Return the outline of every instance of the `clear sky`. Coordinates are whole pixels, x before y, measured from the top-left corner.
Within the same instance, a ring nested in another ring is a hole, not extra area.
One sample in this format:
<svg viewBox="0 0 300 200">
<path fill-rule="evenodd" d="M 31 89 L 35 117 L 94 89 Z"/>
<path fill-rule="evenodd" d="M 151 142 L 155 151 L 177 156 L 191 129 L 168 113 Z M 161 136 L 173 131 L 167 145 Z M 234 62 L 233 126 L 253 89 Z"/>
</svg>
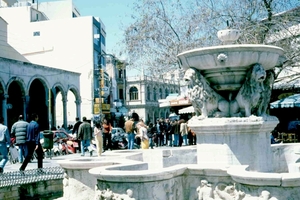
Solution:
<svg viewBox="0 0 300 200">
<path fill-rule="evenodd" d="M 118 44 L 123 38 L 122 24 L 127 25 L 131 22 L 131 15 L 132 11 L 133 3 L 138 0 L 72 0 L 74 4 L 79 11 L 82 16 L 90 16 L 99 17 L 105 25 L 106 29 L 106 53 L 110 53 L 118 55 L 120 49 Z M 41 2 L 58 1 L 60 0 L 36 0 L 36 2 Z"/>
</svg>

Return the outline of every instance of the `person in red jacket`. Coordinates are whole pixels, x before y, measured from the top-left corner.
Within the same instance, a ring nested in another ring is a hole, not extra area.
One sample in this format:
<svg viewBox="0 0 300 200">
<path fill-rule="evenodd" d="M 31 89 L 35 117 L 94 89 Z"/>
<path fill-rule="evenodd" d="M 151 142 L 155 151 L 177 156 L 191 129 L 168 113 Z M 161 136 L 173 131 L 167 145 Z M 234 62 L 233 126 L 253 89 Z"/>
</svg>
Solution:
<svg viewBox="0 0 300 200">
<path fill-rule="evenodd" d="M 111 137 L 112 126 L 111 125 L 107 120 L 108 119 L 103 119 L 103 125 L 102 123 L 103 131 L 103 153 L 107 150 L 109 149 L 112 150 Z"/>
</svg>

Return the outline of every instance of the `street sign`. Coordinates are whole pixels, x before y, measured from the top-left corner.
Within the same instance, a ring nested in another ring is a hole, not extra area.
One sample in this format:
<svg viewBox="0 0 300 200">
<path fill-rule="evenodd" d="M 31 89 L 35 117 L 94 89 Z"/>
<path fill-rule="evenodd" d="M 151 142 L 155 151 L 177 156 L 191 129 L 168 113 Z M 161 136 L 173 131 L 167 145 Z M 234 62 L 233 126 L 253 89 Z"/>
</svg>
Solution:
<svg viewBox="0 0 300 200">
<path fill-rule="evenodd" d="M 100 104 L 98 103 L 94 103 L 94 114 L 99 114 L 100 112 Z M 110 111 L 110 104 L 102 104 L 102 111 Z"/>
</svg>

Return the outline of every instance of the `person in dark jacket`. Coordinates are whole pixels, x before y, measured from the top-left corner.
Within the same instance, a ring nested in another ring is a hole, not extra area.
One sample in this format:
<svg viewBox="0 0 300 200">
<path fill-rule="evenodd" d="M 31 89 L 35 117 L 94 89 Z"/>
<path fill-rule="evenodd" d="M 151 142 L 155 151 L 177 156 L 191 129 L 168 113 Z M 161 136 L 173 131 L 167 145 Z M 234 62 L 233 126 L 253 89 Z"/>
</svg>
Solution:
<svg viewBox="0 0 300 200">
<path fill-rule="evenodd" d="M 167 118 L 165 121 L 165 133 L 166 145 L 170 146 L 171 148 L 172 144 L 172 140 L 171 127 L 171 123 L 169 119 Z"/>
<path fill-rule="evenodd" d="M 153 149 L 155 136 L 156 136 L 156 127 L 152 124 L 154 123 L 150 122 L 147 130 L 147 135 L 149 139 L 149 144 L 151 148 L 152 149 Z"/>
<path fill-rule="evenodd" d="M 84 156 L 85 154 L 85 148 L 89 148 L 90 146 L 91 141 L 93 137 L 93 133 L 91 125 L 87 120 L 86 117 L 83 117 L 83 123 L 80 124 L 78 131 L 78 139 L 81 140 L 81 156 Z M 92 150 L 88 150 L 90 151 L 90 156 L 92 156 Z"/>
<path fill-rule="evenodd" d="M 72 132 L 73 136 L 75 133 L 77 138 L 78 136 L 78 129 L 81 123 L 82 123 L 79 119 L 79 117 L 77 117 L 75 118 L 76 122 L 74 125 L 73 130 L 72 128 Z"/>
<path fill-rule="evenodd" d="M 20 174 L 24 174 L 24 170 L 25 170 L 33 155 L 33 154 L 35 150 L 37 154 L 38 164 L 38 171 L 39 173 L 43 173 L 43 169 L 42 171 L 43 165 L 43 151 L 42 147 L 40 143 L 40 134 L 39 125 L 37 122 L 39 118 L 39 116 L 35 113 L 34 112 L 31 116 L 32 120 L 28 125 L 27 128 L 26 139 L 27 151 L 28 151 L 24 161 L 19 170 L 22 173 Z"/>
<path fill-rule="evenodd" d="M 25 121 L 24 122 L 23 115 L 20 115 L 17 122 L 14 123 L 11 129 L 11 135 L 16 137 L 16 144 L 19 148 L 19 154 L 18 159 L 19 163 L 22 163 L 23 161 L 23 157 L 26 157 L 27 153 L 27 147 L 25 143 L 26 141 L 27 127 L 29 123 Z"/>
</svg>

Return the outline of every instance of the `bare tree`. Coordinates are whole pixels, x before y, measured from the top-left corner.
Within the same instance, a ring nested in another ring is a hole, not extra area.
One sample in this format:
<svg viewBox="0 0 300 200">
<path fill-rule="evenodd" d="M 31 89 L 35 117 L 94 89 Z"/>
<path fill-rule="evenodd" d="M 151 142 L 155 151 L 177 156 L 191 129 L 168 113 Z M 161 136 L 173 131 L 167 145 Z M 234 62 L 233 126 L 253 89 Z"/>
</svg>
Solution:
<svg viewBox="0 0 300 200">
<path fill-rule="evenodd" d="M 253 44 L 273 44 L 284 48 L 287 59 L 284 66 L 280 66 L 276 72 L 280 73 L 285 66 L 297 66 L 296 57 L 300 57 L 294 47 L 298 46 L 299 42 L 296 38 L 299 32 L 297 33 L 290 30 L 290 26 L 299 24 L 299 15 L 295 12 L 286 12 L 286 11 L 297 8 L 300 4 L 299 0 L 241 0 L 237 1 L 231 0 L 145 0 L 141 1 L 137 1 L 134 7 L 136 11 L 136 15 L 132 16 L 134 21 L 125 31 L 125 38 L 123 42 L 126 48 L 125 50 L 129 58 L 131 68 L 145 68 L 148 73 L 157 74 L 163 74 L 166 72 L 170 72 L 179 68 L 176 56 L 180 53 L 192 49 L 215 45 L 219 45 L 220 41 L 217 38 L 217 31 L 226 28 L 228 20 L 230 27 L 240 29 L 243 33 L 238 42 L 244 44 L 248 43 Z M 278 32 L 284 34 L 279 37 Z"/>
</svg>

